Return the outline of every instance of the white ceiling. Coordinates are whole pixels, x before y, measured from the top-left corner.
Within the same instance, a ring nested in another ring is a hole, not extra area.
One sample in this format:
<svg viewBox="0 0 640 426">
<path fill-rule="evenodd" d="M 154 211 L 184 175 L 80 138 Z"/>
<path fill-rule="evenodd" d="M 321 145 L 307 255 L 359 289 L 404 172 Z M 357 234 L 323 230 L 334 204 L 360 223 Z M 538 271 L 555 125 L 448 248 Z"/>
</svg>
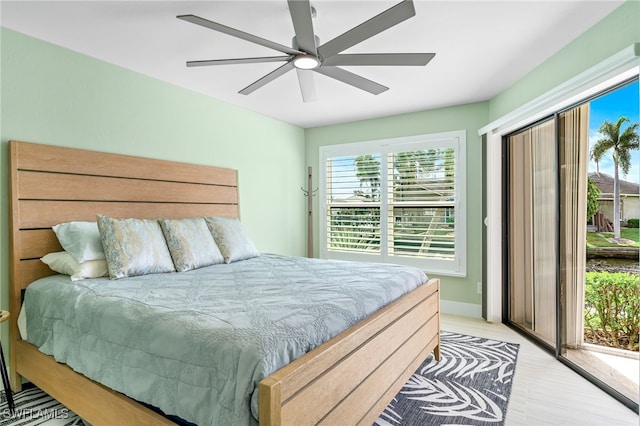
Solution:
<svg viewBox="0 0 640 426">
<path fill-rule="evenodd" d="M 303 104 L 295 72 L 290 72 L 249 95 L 237 94 L 239 90 L 278 67 L 279 63 L 246 64 L 191 68 L 185 67 L 185 61 L 194 60 L 281 55 L 270 49 L 177 19 L 176 15 L 193 14 L 289 46 L 294 32 L 285 0 L 239 1 L 1 1 L 0 20 L 2 26 L 271 117 L 305 128 L 487 100 L 504 90 L 618 7 L 623 1 L 561 1 L 445 1 L 415 0 L 416 16 L 351 48 L 343 53 L 434 52 L 437 56 L 425 67 L 344 67 L 353 72 L 387 86 L 391 89 L 376 96 L 316 73 L 315 78 L 318 101 Z M 314 25 L 316 33 L 324 43 L 396 4 L 400 0 L 313 0 L 312 5 L 318 10 Z"/>
</svg>

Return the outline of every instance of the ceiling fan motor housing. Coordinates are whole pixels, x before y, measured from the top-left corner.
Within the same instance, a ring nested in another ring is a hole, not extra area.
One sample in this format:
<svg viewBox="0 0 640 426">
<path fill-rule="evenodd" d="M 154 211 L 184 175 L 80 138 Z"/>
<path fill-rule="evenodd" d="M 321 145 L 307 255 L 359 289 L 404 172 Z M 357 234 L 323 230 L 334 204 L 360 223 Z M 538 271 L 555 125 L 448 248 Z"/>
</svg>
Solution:
<svg viewBox="0 0 640 426">
<path fill-rule="evenodd" d="M 292 62 L 295 67 L 299 69 L 314 69 L 320 67 L 322 64 L 322 60 L 320 56 L 312 52 L 305 52 L 305 55 L 298 55 L 293 58 Z M 296 50 L 301 50 L 298 45 L 296 36 L 293 36 L 292 41 L 292 48 Z M 314 37 L 316 46 L 320 46 L 320 39 L 316 34 Z"/>
</svg>

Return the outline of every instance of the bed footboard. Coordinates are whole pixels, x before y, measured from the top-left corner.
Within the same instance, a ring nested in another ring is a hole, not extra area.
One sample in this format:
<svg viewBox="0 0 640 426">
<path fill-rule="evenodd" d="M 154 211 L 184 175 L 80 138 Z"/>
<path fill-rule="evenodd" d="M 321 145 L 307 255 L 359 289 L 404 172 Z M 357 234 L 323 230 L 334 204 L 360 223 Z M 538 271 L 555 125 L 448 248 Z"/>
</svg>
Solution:
<svg viewBox="0 0 640 426">
<path fill-rule="evenodd" d="M 323 424 L 372 424 L 417 368 L 432 351 L 439 360 L 439 289 L 440 283 L 438 279 L 434 279 L 382 309 L 375 314 L 261 381 L 259 391 L 260 426 Z"/>
</svg>

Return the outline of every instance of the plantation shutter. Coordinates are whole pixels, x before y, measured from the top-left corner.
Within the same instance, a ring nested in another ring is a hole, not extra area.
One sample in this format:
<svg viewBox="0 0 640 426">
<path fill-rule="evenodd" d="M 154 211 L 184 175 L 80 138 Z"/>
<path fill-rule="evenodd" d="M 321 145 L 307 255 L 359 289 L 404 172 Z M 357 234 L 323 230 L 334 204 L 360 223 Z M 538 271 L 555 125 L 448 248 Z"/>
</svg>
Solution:
<svg viewBox="0 0 640 426">
<path fill-rule="evenodd" d="M 321 147 L 321 177 L 320 202 L 322 214 L 320 236 L 320 255 L 324 257 L 346 260 L 358 260 L 400 263 L 421 267 L 430 271 L 456 275 L 466 275 L 466 213 L 460 206 L 464 199 L 465 166 L 464 156 L 465 132 L 451 132 L 446 134 L 424 135 L 405 138 Z"/>
<path fill-rule="evenodd" d="M 453 148 L 440 148 L 390 153 L 388 163 L 389 171 L 388 176 L 393 176 L 388 181 L 389 206 L 388 210 L 389 214 L 389 251 L 389 256 L 406 256 L 430 258 L 453 259 L 455 255 L 455 158 Z"/>
<path fill-rule="evenodd" d="M 332 158 L 327 161 L 327 185 L 328 203 L 326 224 L 328 250 L 368 253 L 379 253 L 381 245 L 380 224 L 380 185 L 381 181 L 380 154 L 368 154 L 361 156 L 348 156 Z"/>
</svg>

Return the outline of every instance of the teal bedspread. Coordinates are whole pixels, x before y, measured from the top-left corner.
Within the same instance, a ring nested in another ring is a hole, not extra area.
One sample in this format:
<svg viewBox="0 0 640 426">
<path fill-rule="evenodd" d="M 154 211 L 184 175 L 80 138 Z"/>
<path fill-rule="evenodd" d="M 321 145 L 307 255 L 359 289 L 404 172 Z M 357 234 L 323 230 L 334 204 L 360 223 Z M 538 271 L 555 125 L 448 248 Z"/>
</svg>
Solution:
<svg viewBox="0 0 640 426">
<path fill-rule="evenodd" d="M 386 304 L 426 282 L 426 275 L 418 269 L 386 264 L 357 263 L 267 255 L 226 265 L 216 265 L 188 272 L 149 275 L 112 281 L 105 278 L 71 282 L 68 276 L 56 275 L 38 280 L 28 287 L 25 297 L 28 341 L 45 353 L 90 378 L 126 395 L 199 425 L 248 425 L 257 423 L 257 386 L 260 380 L 378 310 Z"/>
</svg>

